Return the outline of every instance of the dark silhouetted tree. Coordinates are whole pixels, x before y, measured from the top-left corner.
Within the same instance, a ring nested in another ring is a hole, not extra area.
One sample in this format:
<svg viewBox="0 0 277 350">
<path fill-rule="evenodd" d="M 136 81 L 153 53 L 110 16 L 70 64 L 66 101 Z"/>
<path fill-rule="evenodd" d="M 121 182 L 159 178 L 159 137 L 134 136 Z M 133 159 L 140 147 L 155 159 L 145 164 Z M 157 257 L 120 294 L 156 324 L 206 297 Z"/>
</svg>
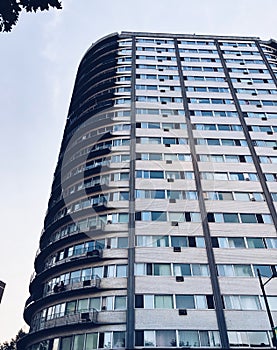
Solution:
<svg viewBox="0 0 277 350">
<path fill-rule="evenodd" d="M 22 338 L 26 333 L 21 329 L 16 336 L 14 340 L 13 338 L 10 342 L 5 342 L 2 344 L 0 344 L 0 350 L 15 350 L 17 349 L 17 345 L 16 345 L 18 340 Z"/>
<path fill-rule="evenodd" d="M 12 28 L 17 22 L 21 11 L 24 10 L 28 12 L 35 12 L 38 10 L 42 11 L 47 10 L 51 7 L 58 9 L 62 8 L 61 2 L 58 0 L 0 0 L 0 32 L 10 32 Z"/>
</svg>

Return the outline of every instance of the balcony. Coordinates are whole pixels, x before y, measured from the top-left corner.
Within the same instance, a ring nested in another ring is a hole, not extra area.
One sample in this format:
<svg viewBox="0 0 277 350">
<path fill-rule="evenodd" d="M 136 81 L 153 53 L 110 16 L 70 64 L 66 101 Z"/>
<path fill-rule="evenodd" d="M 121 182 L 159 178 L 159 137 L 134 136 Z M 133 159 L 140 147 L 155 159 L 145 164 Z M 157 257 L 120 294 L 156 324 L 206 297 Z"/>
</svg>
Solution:
<svg viewBox="0 0 277 350">
<path fill-rule="evenodd" d="M 65 281 L 55 285 L 52 290 L 46 290 L 44 293 L 44 297 L 47 296 L 55 294 L 62 293 L 70 291 L 77 290 L 85 288 L 99 289 L 100 287 L 101 279 L 98 275 L 94 275 L 89 278 L 90 279 L 85 279 L 81 281 L 76 282 L 70 281 Z"/>
<path fill-rule="evenodd" d="M 31 325 L 30 333 L 31 333 L 51 328 L 53 328 L 70 325 L 75 325 L 84 323 L 97 324 L 97 317 L 98 313 L 96 309 L 93 309 L 88 311 L 82 312 L 71 313 L 66 315 L 64 314 L 59 314 L 53 315 L 56 317 L 52 319 L 39 318 L 41 319 L 39 319 L 34 321 L 32 327 Z"/>
<path fill-rule="evenodd" d="M 97 260 L 101 259 L 103 254 L 103 250 L 102 247 L 100 248 L 96 248 L 91 250 L 84 248 L 85 249 L 80 249 L 73 255 L 63 259 L 57 261 L 53 263 L 53 262 L 47 264 L 46 263 L 44 268 L 42 271 L 61 265 L 79 260 L 80 262 L 84 259 L 91 258 L 95 260 Z"/>
</svg>

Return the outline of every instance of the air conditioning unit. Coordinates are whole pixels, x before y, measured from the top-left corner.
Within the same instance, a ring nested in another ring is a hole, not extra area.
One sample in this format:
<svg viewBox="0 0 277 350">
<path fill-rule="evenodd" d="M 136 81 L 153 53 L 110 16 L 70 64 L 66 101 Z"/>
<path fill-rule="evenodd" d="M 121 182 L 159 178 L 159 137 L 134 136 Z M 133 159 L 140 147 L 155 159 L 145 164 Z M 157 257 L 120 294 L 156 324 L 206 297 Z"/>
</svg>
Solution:
<svg viewBox="0 0 277 350">
<path fill-rule="evenodd" d="M 90 322 L 91 321 L 89 312 L 83 312 L 85 313 L 81 313 L 81 321 L 84 322 Z"/>
<path fill-rule="evenodd" d="M 91 286 L 91 280 L 84 280 L 83 283 L 83 287 Z"/>
<path fill-rule="evenodd" d="M 176 252 L 181 252 L 181 247 L 173 247 L 173 251 Z"/>
<path fill-rule="evenodd" d="M 179 315 L 183 315 L 181 316 L 186 315 L 187 315 L 187 309 L 179 309 L 178 312 L 179 310 Z"/>
<path fill-rule="evenodd" d="M 179 226 L 179 223 L 176 221 L 172 221 L 171 224 L 171 226 Z"/>
</svg>

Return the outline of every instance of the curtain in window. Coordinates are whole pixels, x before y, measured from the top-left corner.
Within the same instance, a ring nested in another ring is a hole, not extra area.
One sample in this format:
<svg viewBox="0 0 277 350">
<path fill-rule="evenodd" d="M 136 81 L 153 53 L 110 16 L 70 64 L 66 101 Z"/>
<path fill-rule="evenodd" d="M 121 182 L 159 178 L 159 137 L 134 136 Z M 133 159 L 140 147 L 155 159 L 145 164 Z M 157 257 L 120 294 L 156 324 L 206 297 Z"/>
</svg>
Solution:
<svg viewBox="0 0 277 350">
<path fill-rule="evenodd" d="M 98 335 L 97 333 L 93 333 L 91 334 L 87 334 L 86 339 L 86 343 L 85 350 L 88 350 L 97 349 L 97 341 Z"/>
<path fill-rule="evenodd" d="M 164 331 L 156 331 L 156 345 L 157 347 L 161 346 L 166 347 L 176 347 L 176 332 L 172 330 L 173 331 L 166 331 L 162 330 Z"/>
<path fill-rule="evenodd" d="M 156 295 L 154 299 L 155 304 L 155 308 L 173 309 L 173 301 L 172 296 L 168 295 Z"/>
</svg>

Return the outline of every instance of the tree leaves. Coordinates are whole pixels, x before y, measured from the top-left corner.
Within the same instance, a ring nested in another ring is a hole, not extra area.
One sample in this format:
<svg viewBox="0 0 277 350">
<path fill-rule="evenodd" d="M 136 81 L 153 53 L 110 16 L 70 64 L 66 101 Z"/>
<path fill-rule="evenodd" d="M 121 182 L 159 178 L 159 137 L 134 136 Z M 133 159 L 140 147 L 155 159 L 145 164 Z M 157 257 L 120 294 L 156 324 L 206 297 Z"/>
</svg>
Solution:
<svg viewBox="0 0 277 350">
<path fill-rule="evenodd" d="M 62 9 L 62 3 L 58 0 L 0 0 L 0 32 L 10 32 L 12 28 L 17 22 L 21 11 L 24 10 L 27 12 L 35 12 L 39 10 L 43 11 L 45 10 L 49 11 L 50 7 L 58 9 Z"/>
<path fill-rule="evenodd" d="M 17 0 L 1 0 L 0 5 L 0 31 L 4 31 L 8 32 L 11 31 L 13 25 L 17 23 L 19 15 L 21 8 L 18 3 Z"/>
<path fill-rule="evenodd" d="M 0 344 L 0 350 L 16 350 L 17 348 L 17 346 L 16 345 L 18 340 L 22 338 L 22 337 L 26 335 L 26 334 L 21 328 L 15 338 L 16 339 L 11 339 L 11 341 L 9 342 L 5 342 L 2 344 Z"/>
</svg>

